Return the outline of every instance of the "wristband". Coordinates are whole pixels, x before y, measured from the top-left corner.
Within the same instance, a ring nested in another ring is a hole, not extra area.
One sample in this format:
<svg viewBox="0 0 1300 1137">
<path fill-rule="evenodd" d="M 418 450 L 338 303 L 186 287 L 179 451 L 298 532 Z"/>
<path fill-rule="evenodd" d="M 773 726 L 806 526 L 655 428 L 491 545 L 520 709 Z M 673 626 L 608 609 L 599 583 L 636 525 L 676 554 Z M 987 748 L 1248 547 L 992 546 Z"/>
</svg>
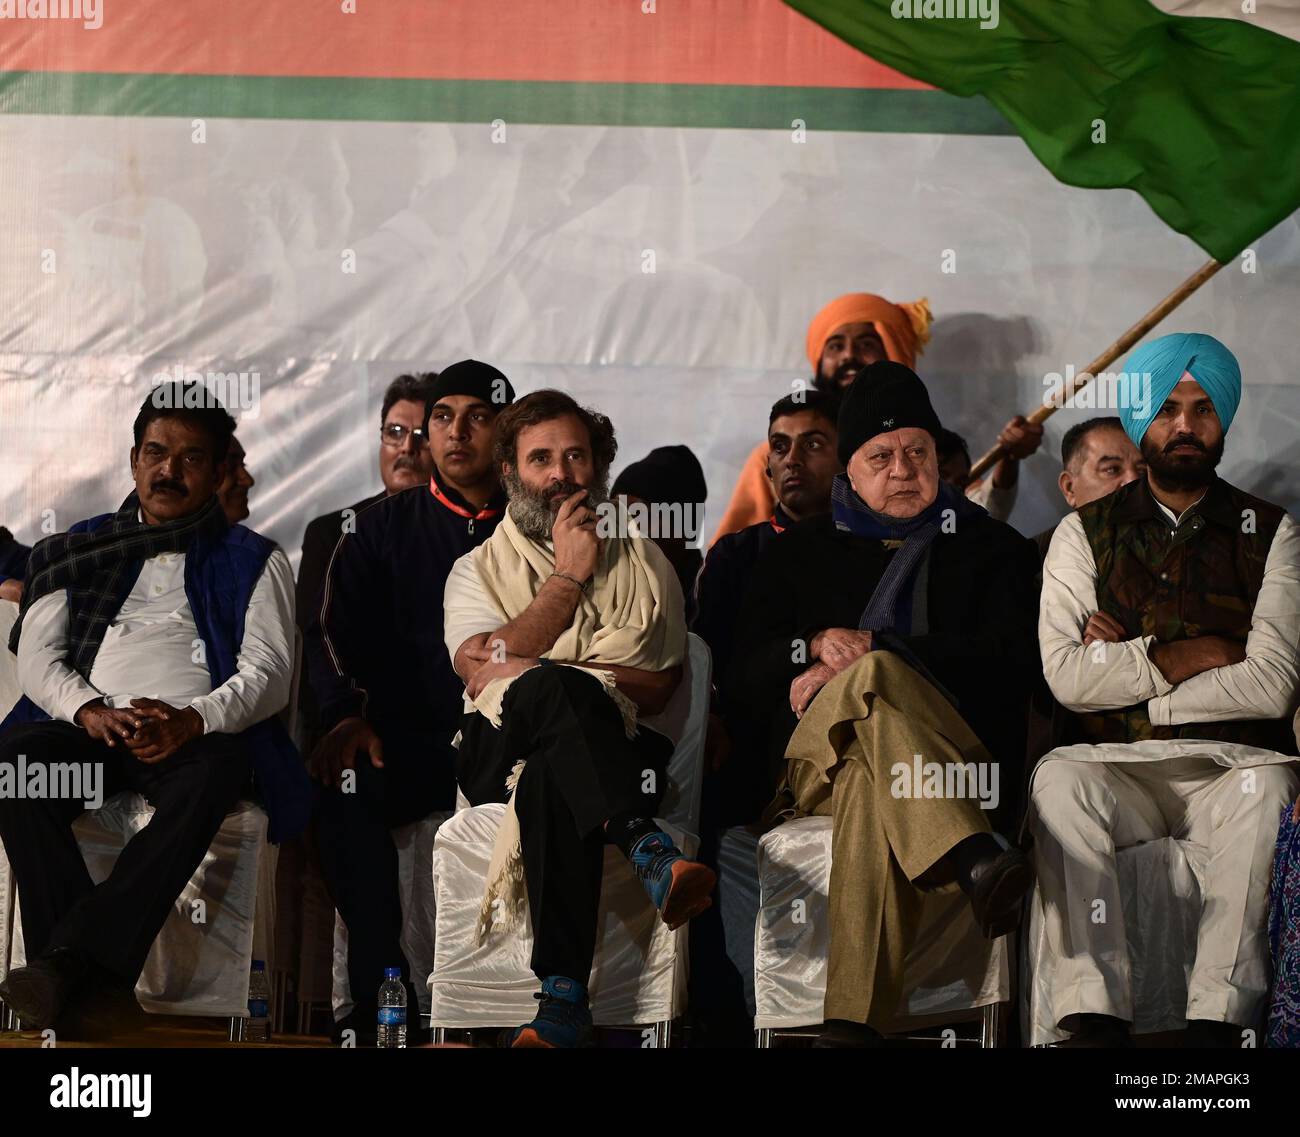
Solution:
<svg viewBox="0 0 1300 1137">
<path fill-rule="evenodd" d="M 558 570 L 553 570 L 552 576 L 564 579 L 574 584 L 585 594 L 589 586 L 572 575 Z"/>
</svg>

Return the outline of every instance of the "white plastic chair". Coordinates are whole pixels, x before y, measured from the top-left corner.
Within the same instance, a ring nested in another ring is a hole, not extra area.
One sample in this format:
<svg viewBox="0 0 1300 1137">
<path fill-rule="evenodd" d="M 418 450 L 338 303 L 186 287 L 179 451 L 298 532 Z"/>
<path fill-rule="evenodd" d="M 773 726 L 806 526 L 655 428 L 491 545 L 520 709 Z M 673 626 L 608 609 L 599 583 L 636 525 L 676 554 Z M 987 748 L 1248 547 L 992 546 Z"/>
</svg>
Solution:
<svg viewBox="0 0 1300 1137">
<path fill-rule="evenodd" d="M 829 946 L 828 896 L 831 867 L 832 818 L 816 816 L 790 820 L 758 838 L 756 853 L 760 892 L 754 951 L 755 1026 L 758 1047 L 771 1047 L 776 1032 L 806 1029 L 823 1023 Z M 1010 937 L 985 940 L 971 914 L 967 898 L 959 892 L 926 893 L 919 933 L 905 964 L 906 985 L 898 1013 L 886 1033 L 896 1034 L 973 1020 L 981 1023 L 980 1046 L 997 1046 L 1002 1005 L 1011 1000 Z"/>
<path fill-rule="evenodd" d="M 511 935 L 490 934 L 485 943 L 478 943 L 477 923 L 492 847 L 505 805 L 491 804 L 461 810 L 441 827 L 434 842 L 433 875 L 437 917 L 433 971 L 429 978 L 430 1015 L 435 1041 L 441 1041 L 445 1030 L 517 1026 L 535 1016 L 537 981 L 529 966 L 533 940 L 528 920 Z M 589 988 L 594 1023 L 599 1026 L 654 1025 L 646 1044 L 668 1047 L 672 1021 L 686 1009 L 687 926 L 671 933 L 653 909 L 627 861 L 613 848 L 606 848 L 598 922 L 597 947 Z M 704 749 L 712 665 L 706 644 L 692 633 L 682 682 L 663 714 L 645 724 L 682 724 L 668 770 L 668 786 L 661 804 L 660 823 L 688 856 L 697 850 Z"/>
</svg>

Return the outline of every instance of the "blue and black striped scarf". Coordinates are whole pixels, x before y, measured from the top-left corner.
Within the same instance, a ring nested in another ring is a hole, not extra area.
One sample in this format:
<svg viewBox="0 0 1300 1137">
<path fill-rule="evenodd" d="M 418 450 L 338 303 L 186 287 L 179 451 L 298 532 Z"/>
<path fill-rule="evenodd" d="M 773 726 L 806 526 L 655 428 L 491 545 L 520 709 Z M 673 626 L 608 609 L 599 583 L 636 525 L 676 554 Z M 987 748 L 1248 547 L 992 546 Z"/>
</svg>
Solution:
<svg viewBox="0 0 1300 1137">
<path fill-rule="evenodd" d="M 925 628 L 913 628 L 914 618 L 925 611 L 925 597 L 916 593 L 928 577 L 925 570 L 931 545 L 942 530 L 947 510 L 954 524 L 985 512 L 957 490 L 941 482 L 935 501 L 913 518 L 896 519 L 869 508 L 851 487 L 846 474 L 836 475 L 832 490 L 832 516 L 837 529 L 870 539 L 901 542 L 877 584 L 859 620 L 858 629 L 876 632 L 896 631 L 902 634 L 923 633 Z"/>
<path fill-rule="evenodd" d="M 215 495 L 195 514 L 153 526 L 139 520 L 139 498 L 133 490 L 115 514 L 92 530 L 71 532 L 50 536 L 35 545 L 30 556 L 21 609 L 9 640 L 9 649 L 16 654 L 24 617 L 32 605 L 45 596 L 65 588 L 68 593 L 70 617 L 68 663 L 87 680 L 106 631 L 145 560 L 166 552 L 185 552 L 197 536 L 217 538 L 229 527 Z"/>
</svg>

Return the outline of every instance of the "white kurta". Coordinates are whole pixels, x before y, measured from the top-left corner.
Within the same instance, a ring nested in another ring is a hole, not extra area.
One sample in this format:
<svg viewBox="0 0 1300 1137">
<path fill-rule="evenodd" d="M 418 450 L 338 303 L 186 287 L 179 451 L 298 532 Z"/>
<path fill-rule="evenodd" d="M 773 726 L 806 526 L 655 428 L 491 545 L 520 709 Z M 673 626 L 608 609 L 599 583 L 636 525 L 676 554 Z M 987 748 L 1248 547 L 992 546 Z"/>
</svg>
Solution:
<svg viewBox="0 0 1300 1137">
<path fill-rule="evenodd" d="M 1258 748 L 1222 742 L 1177 740 L 1060 747 L 1044 757 L 1033 773 L 1029 813 L 1047 950 L 1035 959 L 1033 985 L 1044 994 L 1058 1023 L 1077 1013 L 1106 1014 L 1132 1022 L 1131 974 L 1116 862 L 1116 851 L 1168 836 L 1187 843 L 1199 851 L 1201 916 L 1187 993 L 1186 1017 L 1248 1024 L 1258 1015 L 1268 990 L 1268 948 L 1264 932 L 1270 871 L 1279 815 L 1297 792 L 1296 759 Z M 1168 682 L 1148 656 L 1153 637 L 1083 646 L 1086 621 L 1097 611 L 1096 566 L 1078 515 L 1071 514 L 1057 527 L 1044 567 L 1039 633 L 1045 676 L 1058 702 L 1077 713 L 1121 708 L 1144 702 L 1153 725 L 1290 717 L 1300 695 L 1300 527 L 1284 516 L 1270 548 L 1242 662 L 1202 673 L 1175 685 Z"/>
<path fill-rule="evenodd" d="M 966 496 L 973 502 L 984 508 L 994 519 L 1007 522 L 1016 503 L 1018 481 L 1003 489 L 994 485 L 992 474 L 967 487 Z"/>
<path fill-rule="evenodd" d="M 87 680 L 67 663 L 69 624 L 66 591 L 56 590 L 32 605 L 25 617 L 16 660 L 18 677 L 25 695 L 54 718 L 71 723 L 80 707 L 101 697 L 109 707 L 129 707 L 132 698 L 156 698 L 177 707 L 193 707 L 203 718 L 205 733 L 237 733 L 278 713 L 288 702 L 294 666 L 293 573 L 286 554 L 277 546 L 272 552 L 250 596 L 234 675 L 214 690 L 184 586 L 185 554 L 168 552 L 145 560 L 137 580 L 107 629 Z"/>
</svg>

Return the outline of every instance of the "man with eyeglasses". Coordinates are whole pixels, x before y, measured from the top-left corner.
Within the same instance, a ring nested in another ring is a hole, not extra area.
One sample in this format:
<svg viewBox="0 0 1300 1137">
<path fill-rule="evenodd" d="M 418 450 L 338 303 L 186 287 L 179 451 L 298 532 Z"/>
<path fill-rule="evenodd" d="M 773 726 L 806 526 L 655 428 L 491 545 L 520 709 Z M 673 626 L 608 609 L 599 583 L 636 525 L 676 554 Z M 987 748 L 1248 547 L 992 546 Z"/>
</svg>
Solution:
<svg viewBox="0 0 1300 1137">
<path fill-rule="evenodd" d="M 323 737 L 312 752 L 309 767 L 316 784 L 316 831 L 323 875 L 348 932 L 348 973 L 355 1010 L 335 1030 L 354 1029 L 358 1043 L 374 1041 L 378 993 L 385 967 L 400 967 L 409 988 L 412 976 L 400 943 L 402 928 L 397 851 L 391 831 L 454 806 L 456 790 L 453 738 L 461 726 L 463 684 L 453 671 L 443 638 L 443 590 L 452 564 L 492 535 L 507 503 L 491 458 L 495 418 L 515 397 L 510 381 L 493 366 L 467 359 L 449 367 L 431 381 L 421 423 L 432 472 L 418 484 L 361 507 L 352 526 L 335 541 L 305 638 L 305 656 Z M 418 1005 L 412 989 L 407 1006 Z"/>
<path fill-rule="evenodd" d="M 334 510 L 311 521 L 304 534 L 296 592 L 297 625 L 304 633 L 313 613 L 330 556 L 344 531 L 352 528 L 358 513 L 368 505 L 414 486 L 427 484 L 433 470 L 433 457 L 428 447 L 425 426 L 430 391 L 438 373 L 403 374 L 392 381 L 385 392 L 381 409 L 379 467 L 384 490 L 341 510 Z M 309 723 L 313 716 L 307 706 Z"/>
</svg>

